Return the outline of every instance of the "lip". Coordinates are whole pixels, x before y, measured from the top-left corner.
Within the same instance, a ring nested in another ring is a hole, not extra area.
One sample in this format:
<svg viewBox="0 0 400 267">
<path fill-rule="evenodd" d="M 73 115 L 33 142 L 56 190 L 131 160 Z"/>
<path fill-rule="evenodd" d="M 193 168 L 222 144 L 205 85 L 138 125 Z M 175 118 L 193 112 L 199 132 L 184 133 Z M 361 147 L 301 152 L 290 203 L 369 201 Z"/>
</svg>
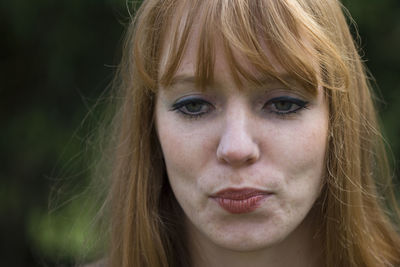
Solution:
<svg viewBox="0 0 400 267">
<path fill-rule="evenodd" d="M 211 196 L 222 208 L 230 213 L 235 214 L 249 213 L 257 209 L 266 198 L 271 194 L 270 192 L 253 188 L 229 188 L 222 190 Z"/>
</svg>

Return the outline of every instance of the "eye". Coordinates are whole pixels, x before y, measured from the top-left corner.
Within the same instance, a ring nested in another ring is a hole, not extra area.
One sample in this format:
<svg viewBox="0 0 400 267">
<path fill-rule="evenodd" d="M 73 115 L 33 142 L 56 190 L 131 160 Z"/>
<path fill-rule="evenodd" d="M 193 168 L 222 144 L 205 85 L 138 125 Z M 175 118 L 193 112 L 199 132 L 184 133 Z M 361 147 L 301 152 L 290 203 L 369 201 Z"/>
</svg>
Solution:
<svg viewBox="0 0 400 267">
<path fill-rule="evenodd" d="M 297 98 L 286 96 L 280 96 L 282 97 L 277 97 L 269 100 L 264 106 L 264 109 L 266 109 L 278 115 L 284 115 L 288 114 L 295 113 L 300 110 L 307 107 L 308 103 L 308 102 Z"/>
<path fill-rule="evenodd" d="M 281 101 L 276 101 L 272 102 L 273 107 L 278 111 L 283 112 L 287 112 L 291 110 L 295 104 L 291 102 L 283 100 L 279 100 Z"/>
<path fill-rule="evenodd" d="M 213 108 L 213 106 L 208 102 L 202 99 L 198 98 L 190 98 L 188 99 L 182 99 L 173 104 L 172 109 L 186 116 L 193 118 L 202 116 L 210 112 Z"/>
<path fill-rule="evenodd" d="M 182 110 L 184 110 L 188 113 L 193 114 L 195 114 L 203 112 L 206 107 L 204 104 L 205 103 L 197 102 L 191 102 L 182 107 Z"/>
</svg>

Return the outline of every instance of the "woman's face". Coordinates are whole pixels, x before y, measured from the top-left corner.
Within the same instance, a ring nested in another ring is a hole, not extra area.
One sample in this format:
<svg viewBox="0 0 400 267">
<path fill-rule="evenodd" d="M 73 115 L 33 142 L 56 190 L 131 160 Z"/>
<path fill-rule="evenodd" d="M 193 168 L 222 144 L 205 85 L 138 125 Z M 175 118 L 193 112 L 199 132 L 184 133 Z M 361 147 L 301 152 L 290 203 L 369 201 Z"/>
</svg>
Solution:
<svg viewBox="0 0 400 267">
<path fill-rule="evenodd" d="M 165 161 L 169 181 L 177 200 L 185 213 L 188 229 L 197 239 L 228 249 L 243 251 L 250 251 L 270 247 L 294 235 L 309 212 L 320 193 L 323 177 L 328 124 L 327 106 L 320 88 L 316 96 L 307 95 L 296 85 L 290 88 L 279 83 L 266 80 L 264 86 L 256 87 L 246 85 L 240 90 L 234 83 L 222 51 L 216 50 L 215 84 L 211 84 L 203 91 L 197 90 L 194 84 L 196 42 L 189 42 L 183 61 L 176 74 L 173 84 L 167 88 L 159 88 L 156 106 L 156 125 Z"/>
</svg>

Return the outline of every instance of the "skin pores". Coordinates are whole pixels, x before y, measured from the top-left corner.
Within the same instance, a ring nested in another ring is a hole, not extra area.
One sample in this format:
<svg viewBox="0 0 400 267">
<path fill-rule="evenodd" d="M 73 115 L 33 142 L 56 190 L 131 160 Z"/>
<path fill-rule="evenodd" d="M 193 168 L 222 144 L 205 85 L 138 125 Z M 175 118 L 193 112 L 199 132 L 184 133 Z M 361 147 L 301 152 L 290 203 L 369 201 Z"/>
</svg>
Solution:
<svg viewBox="0 0 400 267">
<path fill-rule="evenodd" d="M 179 82 L 167 88 L 159 88 L 156 105 L 156 125 L 171 188 L 184 212 L 190 236 L 201 247 L 212 247 L 216 249 L 241 252 L 267 251 L 279 247 L 296 247 L 292 244 L 306 245 L 312 238 L 313 233 L 304 222 L 320 193 L 323 182 L 324 165 L 328 125 L 328 115 L 327 106 L 321 88 L 315 97 L 302 93 L 301 89 L 289 88 L 281 84 L 271 82 L 257 88 L 239 90 L 233 81 L 223 52 L 217 50 L 215 68 L 215 83 L 204 90 L 197 89 L 193 82 L 196 59 L 196 42 L 189 41 L 185 56 L 175 76 L 181 78 Z M 221 192 L 238 190 L 239 197 L 233 200 L 229 198 L 229 192 L 224 201 L 238 206 L 241 212 L 235 213 L 224 208 L 215 196 Z M 265 193 L 255 206 L 239 199 L 242 192 L 243 198 L 252 198 L 245 193 L 249 190 Z M 250 205 L 251 209 L 240 209 L 241 205 Z"/>
</svg>

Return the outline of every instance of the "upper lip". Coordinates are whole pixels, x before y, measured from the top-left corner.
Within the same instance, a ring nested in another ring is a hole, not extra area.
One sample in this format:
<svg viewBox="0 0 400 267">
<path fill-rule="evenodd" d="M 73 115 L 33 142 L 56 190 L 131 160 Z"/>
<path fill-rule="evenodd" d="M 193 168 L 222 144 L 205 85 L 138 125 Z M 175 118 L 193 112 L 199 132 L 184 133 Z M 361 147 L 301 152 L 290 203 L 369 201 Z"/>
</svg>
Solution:
<svg viewBox="0 0 400 267">
<path fill-rule="evenodd" d="M 211 196 L 211 197 L 216 198 L 220 198 L 236 200 L 242 200 L 261 195 L 267 195 L 271 194 L 271 192 L 254 188 L 228 188 L 219 191 Z"/>
</svg>

